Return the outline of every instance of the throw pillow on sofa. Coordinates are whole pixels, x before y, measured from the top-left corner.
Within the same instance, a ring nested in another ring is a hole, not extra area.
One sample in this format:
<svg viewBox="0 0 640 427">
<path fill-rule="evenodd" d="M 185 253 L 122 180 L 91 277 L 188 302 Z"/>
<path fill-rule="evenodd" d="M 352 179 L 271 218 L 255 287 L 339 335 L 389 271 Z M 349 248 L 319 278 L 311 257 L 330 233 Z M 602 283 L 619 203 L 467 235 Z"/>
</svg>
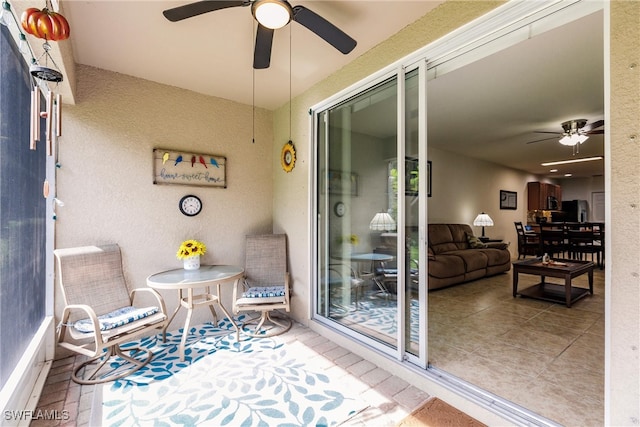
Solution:
<svg viewBox="0 0 640 427">
<path fill-rule="evenodd" d="M 478 237 L 475 236 L 467 233 L 465 233 L 467 238 L 468 243 L 470 247 L 471 248 L 478 249 L 482 249 L 487 247 L 485 243 L 481 242 Z"/>
</svg>

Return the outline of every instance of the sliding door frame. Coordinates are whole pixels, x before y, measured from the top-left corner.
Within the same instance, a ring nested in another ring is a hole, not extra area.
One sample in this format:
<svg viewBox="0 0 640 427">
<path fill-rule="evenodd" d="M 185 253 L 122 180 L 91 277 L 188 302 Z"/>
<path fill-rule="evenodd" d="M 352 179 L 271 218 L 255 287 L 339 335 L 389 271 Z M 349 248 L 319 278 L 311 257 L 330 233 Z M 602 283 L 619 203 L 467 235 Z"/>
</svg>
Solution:
<svg viewBox="0 0 640 427">
<path fill-rule="evenodd" d="M 311 248 L 310 255 L 312 293 L 309 310 L 313 320 L 339 331 L 375 349 L 392 356 L 398 361 L 407 361 L 422 368 L 427 366 L 428 350 L 427 299 L 427 264 L 426 260 L 427 238 L 427 222 L 426 181 L 421 175 L 420 184 L 419 267 L 420 299 L 420 329 L 421 345 L 418 358 L 405 352 L 404 324 L 402 319 L 398 332 L 398 347 L 392 352 L 383 344 L 336 324 L 328 322 L 316 313 L 319 280 L 318 255 L 318 216 L 317 195 L 319 190 L 316 167 L 318 143 L 319 112 L 325 111 L 342 102 L 395 75 L 398 81 L 398 158 L 404 158 L 404 74 L 417 66 L 420 70 L 420 112 L 419 145 L 420 171 L 426 171 L 427 148 L 426 125 L 426 88 L 428 80 L 497 52 L 527 39 L 605 8 L 603 1 L 570 0 L 558 1 L 551 0 L 536 2 L 510 2 L 452 32 L 317 104 L 310 108 L 311 150 L 311 161 L 309 182 L 311 222 L 310 233 Z M 405 234 L 400 223 L 397 246 L 404 245 Z M 404 202 L 398 200 L 398 217 L 402 219 L 405 211 Z M 398 282 L 405 284 L 406 272 L 400 269 Z M 398 162 L 398 175 L 405 174 L 403 162 Z M 403 194 L 405 183 L 399 182 L 398 194 Z M 399 250 L 399 265 L 404 262 L 404 252 Z M 397 297 L 404 300 L 404 289 Z M 402 302 L 398 307 L 405 308 Z"/>
</svg>

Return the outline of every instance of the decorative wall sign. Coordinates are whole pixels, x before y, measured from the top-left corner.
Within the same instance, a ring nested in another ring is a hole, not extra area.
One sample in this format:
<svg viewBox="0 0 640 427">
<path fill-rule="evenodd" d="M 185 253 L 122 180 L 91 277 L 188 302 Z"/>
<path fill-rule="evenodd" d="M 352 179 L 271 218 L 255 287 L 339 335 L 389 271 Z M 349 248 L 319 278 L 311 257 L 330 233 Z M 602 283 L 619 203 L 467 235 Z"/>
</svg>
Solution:
<svg viewBox="0 0 640 427">
<path fill-rule="evenodd" d="M 156 148 L 153 151 L 154 175 L 154 184 L 173 184 L 197 186 L 218 187 L 226 188 L 226 157 L 208 154 L 193 153 Z"/>
</svg>

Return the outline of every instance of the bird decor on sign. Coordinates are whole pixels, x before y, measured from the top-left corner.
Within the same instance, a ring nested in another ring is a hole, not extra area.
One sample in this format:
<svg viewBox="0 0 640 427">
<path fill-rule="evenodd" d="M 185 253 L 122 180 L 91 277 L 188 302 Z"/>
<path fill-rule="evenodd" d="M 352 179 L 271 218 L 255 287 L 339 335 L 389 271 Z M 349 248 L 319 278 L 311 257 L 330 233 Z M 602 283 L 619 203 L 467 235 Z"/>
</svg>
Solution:
<svg viewBox="0 0 640 427">
<path fill-rule="evenodd" d="M 191 167 L 201 166 L 208 170 L 210 165 L 219 168 L 221 167 L 215 157 L 207 155 L 195 154 L 188 153 L 184 154 L 179 154 L 179 152 L 175 152 L 157 149 L 153 150 L 158 152 L 156 159 L 163 165 L 165 165 L 169 162 L 174 161 L 174 167 L 181 167 L 181 163 L 185 162 L 185 157 L 190 160 Z"/>
</svg>

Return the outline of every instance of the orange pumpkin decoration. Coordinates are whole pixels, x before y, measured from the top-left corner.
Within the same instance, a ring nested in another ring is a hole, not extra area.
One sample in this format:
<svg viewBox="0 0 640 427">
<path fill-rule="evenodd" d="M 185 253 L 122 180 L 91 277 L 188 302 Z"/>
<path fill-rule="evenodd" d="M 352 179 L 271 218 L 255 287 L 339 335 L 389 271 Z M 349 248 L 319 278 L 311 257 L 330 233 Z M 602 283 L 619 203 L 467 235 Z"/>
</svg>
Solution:
<svg viewBox="0 0 640 427">
<path fill-rule="evenodd" d="M 70 34 L 70 27 L 65 17 L 58 13 L 51 11 L 46 8 L 41 10 L 37 8 L 27 8 L 23 13 L 21 17 L 22 28 L 29 34 L 42 39 L 55 41 L 64 40 L 68 38 Z"/>
</svg>

